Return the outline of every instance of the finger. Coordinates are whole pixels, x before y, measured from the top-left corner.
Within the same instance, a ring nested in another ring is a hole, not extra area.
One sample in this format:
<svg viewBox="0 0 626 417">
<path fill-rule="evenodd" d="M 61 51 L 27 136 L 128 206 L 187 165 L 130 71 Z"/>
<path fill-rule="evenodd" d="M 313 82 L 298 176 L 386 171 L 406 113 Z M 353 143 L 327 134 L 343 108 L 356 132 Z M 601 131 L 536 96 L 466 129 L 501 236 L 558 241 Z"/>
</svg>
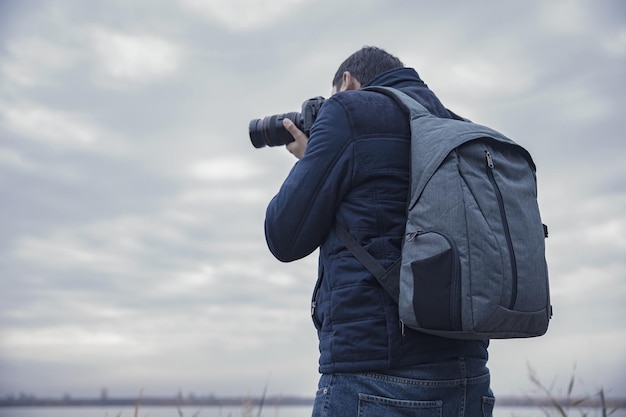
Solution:
<svg viewBox="0 0 626 417">
<path fill-rule="evenodd" d="M 293 122 L 289 119 L 286 118 L 282 120 L 283 127 L 293 136 L 294 134 L 297 129 Z"/>
<path fill-rule="evenodd" d="M 288 118 L 283 118 L 282 121 L 284 127 L 288 130 L 289 130 L 291 126 L 295 126 L 293 122 Z"/>
<path fill-rule="evenodd" d="M 307 138 L 305 134 L 289 119 L 285 118 L 284 120 L 283 118 L 283 125 L 288 132 L 297 140 L 302 140 Z"/>
<path fill-rule="evenodd" d="M 299 147 L 299 146 L 296 141 L 288 143 L 285 146 L 286 150 L 290 152 L 292 154 L 296 155 Z"/>
<path fill-rule="evenodd" d="M 289 152 L 298 159 L 300 159 L 303 157 L 306 147 L 307 146 L 302 146 L 297 142 L 292 142 L 286 146 L 287 151 Z"/>
</svg>

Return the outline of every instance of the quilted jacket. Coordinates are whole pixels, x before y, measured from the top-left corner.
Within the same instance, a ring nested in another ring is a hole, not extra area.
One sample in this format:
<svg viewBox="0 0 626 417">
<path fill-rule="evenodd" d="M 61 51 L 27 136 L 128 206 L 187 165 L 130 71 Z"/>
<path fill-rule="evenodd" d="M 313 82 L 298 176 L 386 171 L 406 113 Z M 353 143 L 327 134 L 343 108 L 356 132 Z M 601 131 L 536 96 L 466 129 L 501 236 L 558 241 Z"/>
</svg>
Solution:
<svg viewBox="0 0 626 417">
<path fill-rule="evenodd" d="M 334 225 L 338 221 L 385 267 L 399 258 L 406 217 L 406 200 L 408 195 L 410 130 L 407 115 L 390 98 L 378 93 L 358 90 L 337 93 L 325 101 L 312 128 L 305 154 L 294 166 L 266 211 L 265 229 L 268 246 L 277 259 L 288 262 L 303 258 L 319 248 L 319 271 L 312 302 L 313 321 L 318 331 L 320 356 L 319 369 L 321 373 L 380 371 L 408 367 L 419 364 L 440 362 L 459 357 L 487 358 L 487 341 L 467 341 L 441 338 L 401 328 L 396 305 L 366 268 L 348 251 L 335 234 Z M 395 87 L 410 95 L 439 117 L 453 117 L 412 68 L 402 68 L 381 74 L 368 84 Z"/>
</svg>

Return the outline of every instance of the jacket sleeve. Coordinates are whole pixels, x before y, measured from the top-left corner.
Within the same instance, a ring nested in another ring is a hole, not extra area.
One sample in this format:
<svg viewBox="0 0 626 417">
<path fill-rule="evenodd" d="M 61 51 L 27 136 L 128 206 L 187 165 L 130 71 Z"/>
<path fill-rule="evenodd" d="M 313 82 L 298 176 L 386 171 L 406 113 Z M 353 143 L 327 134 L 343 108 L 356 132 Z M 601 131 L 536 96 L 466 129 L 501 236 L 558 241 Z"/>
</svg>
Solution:
<svg viewBox="0 0 626 417">
<path fill-rule="evenodd" d="M 308 255 L 321 245 L 334 223 L 337 209 L 351 181 L 353 160 L 350 156 L 351 133 L 349 117 L 342 104 L 330 97 L 323 105 L 311 131 L 305 154 L 294 166 L 275 197 L 271 201 L 266 209 L 265 231 L 268 247 L 275 257 L 284 262 L 300 259 Z"/>
</svg>

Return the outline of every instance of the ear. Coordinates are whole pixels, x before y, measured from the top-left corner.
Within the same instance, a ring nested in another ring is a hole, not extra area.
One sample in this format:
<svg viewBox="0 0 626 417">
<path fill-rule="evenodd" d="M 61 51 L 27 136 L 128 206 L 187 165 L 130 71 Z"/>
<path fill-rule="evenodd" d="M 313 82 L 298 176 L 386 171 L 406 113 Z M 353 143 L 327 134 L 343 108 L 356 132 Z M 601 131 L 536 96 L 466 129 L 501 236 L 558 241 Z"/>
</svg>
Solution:
<svg viewBox="0 0 626 417">
<path fill-rule="evenodd" d="M 342 83 L 341 87 L 339 91 L 353 90 L 357 90 L 361 88 L 361 84 L 349 71 L 345 71 L 342 75 Z"/>
</svg>

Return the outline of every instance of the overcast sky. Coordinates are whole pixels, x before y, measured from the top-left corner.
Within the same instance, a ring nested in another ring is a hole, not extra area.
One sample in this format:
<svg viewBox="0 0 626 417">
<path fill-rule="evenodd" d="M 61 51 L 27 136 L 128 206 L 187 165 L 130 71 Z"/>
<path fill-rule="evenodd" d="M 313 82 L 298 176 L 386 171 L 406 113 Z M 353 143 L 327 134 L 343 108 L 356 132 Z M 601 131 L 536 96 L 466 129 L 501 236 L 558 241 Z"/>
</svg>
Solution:
<svg viewBox="0 0 626 417">
<path fill-rule="evenodd" d="M 626 2 L 621 0 L 431 1 L 387 0 L 107 0 L 0 0 L 0 397 L 21 392 L 45 396 L 98 396 L 104 386 L 111 395 L 173 395 L 179 391 L 201 395 L 260 394 L 267 382 L 269 394 L 314 395 L 317 381 L 317 341 L 308 306 L 316 275 L 316 253 L 292 264 L 276 262 L 267 249 L 263 233 L 264 209 L 296 160 L 282 148 L 253 149 L 247 136 L 250 119 L 298 110 L 305 99 L 330 93 L 330 81 L 341 60 L 365 44 L 382 47 L 416 69 L 447 107 L 466 117 L 506 133 L 530 151 L 538 167 L 539 196 L 543 219 L 551 228 L 547 246 L 554 316 L 548 335 L 534 340 L 493 341 L 489 353 L 495 395 L 531 393 L 528 365 L 545 381 L 564 391 L 575 366 L 576 388 L 591 394 L 602 386 L 611 395 L 626 395 L 626 117 Z"/>
</svg>

